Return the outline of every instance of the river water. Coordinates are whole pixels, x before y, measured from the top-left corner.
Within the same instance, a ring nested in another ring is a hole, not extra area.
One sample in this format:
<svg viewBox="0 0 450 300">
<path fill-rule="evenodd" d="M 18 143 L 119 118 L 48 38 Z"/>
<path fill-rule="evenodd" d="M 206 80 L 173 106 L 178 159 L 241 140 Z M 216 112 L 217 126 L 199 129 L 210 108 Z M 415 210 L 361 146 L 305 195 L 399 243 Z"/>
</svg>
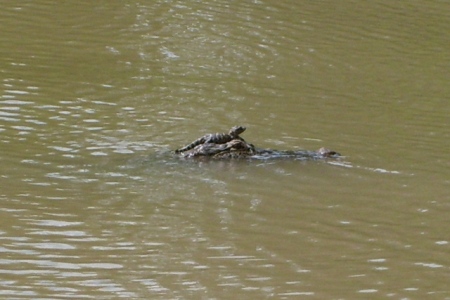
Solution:
<svg viewBox="0 0 450 300">
<path fill-rule="evenodd" d="M 450 127 L 450 4 L 445 1 L 303 1 L 286 0 L 248 1 L 34 1 L 4 1 L 0 15 L 0 164 L 0 299 L 257 299 L 450 299 L 450 173 L 449 169 Z M 187 161 L 174 158 L 169 152 L 207 133 L 227 131 L 234 124 L 248 127 L 242 136 L 256 146 L 284 150 L 330 148 L 344 155 L 342 159 L 323 161 L 279 160 Z"/>
</svg>

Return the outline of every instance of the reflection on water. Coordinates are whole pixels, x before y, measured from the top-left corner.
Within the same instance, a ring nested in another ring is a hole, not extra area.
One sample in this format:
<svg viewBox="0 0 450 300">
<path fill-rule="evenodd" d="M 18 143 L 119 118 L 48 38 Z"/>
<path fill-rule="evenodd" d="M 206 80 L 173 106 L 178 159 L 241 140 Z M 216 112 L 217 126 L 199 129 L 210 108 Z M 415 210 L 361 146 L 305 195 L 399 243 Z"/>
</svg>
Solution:
<svg viewBox="0 0 450 300">
<path fill-rule="evenodd" d="M 184 3 L 161 1 L 146 3 L 100 2 L 54 5 L 44 0 L 31 3 L 7 3 L 1 13 L 7 29 L 2 35 L 0 114 L 1 207 L 0 250 L 0 295 L 7 299 L 90 298 L 173 299 L 346 298 L 375 297 L 448 299 L 449 241 L 447 233 L 449 166 L 444 149 L 449 149 L 447 71 L 450 49 L 444 37 L 449 28 L 445 2 L 393 5 L 382 1 L 364 4 L 320 2 L 300 5 L 294 1 L 231 3 L 225 1 Z M 345 155 L 339 160 L 302 161 L 285 159 L 263 160 L 182 160 L 170 152 L 204 134 L 225 130 L 236 124 L 248 126 L 243 138 L 260 147 L 287 150 L 331 148 Z"/>
</svg>

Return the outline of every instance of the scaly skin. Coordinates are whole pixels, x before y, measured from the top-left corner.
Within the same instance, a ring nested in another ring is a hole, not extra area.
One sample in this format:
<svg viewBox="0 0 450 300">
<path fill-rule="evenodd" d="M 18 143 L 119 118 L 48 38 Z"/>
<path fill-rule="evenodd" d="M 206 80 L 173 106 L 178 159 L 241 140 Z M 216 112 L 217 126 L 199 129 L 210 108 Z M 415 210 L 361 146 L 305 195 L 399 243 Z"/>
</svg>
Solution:
<svg viewBox="0 0 450 300">
<path fill-rule="evenodd" d="M 208 143 L 199 145 L 193 148 L 193 149 L 182 154 L 183 157 L 188 158 L 192 158 L 207 157 L 215 159 L 235 159 L 250 158 L 263 159 L 284 158 L 307 159 L 314 159 L 335 158 L 340 156 L 340 154 L 334 151 L 325 148 L 321 148 L 317 151 L 299 150 L 291 151 L 293 150 L 279 150 L 255 148 L 253 145 L 239 139 L 235 139 L 223 144 Z"/>
<path fill-rule="evenodd" d="M 180 153 L 182 157 L 188 158 L 203 157 L 208 157 L 218 159 L 254 158 L 264 159 L 275 158 L 315 159 L 334 158 L 338 157 L 341 155 L 334 151 L 325 148 L 321 148 L 317 151 L 299 150 L 275 150 L 271 149 L 255 148 L 252 144 L 248 143 L 239 136 L 245 129 L 245 127 L 239 126 L 234 126 L 228 134 L 212 134 L 203 136 L 192 143 L 174 152 Z"/>
<path fill-rule="evenodd" d="M 243 141 L 243 139 L 239 137 L 239 133 L 240 134 L 245 131 L 246 128 L 242 126 L 233 126 L 228 133 L 222 133 L 208 134 L 179 149 L 175 150 L 175 153 L 181 153 L 192 149 L 199 145 L 208 144 L 224 144 L 231 141 L 231 140 L 238 139 Z"/>
<path fill-rule="evenodd" d="M 253 145 L 249 144 L 244 141 L 240 139 L 234 139 L 226 143 L 221 144 L 211 143 L 206 143 L 195 146 L 192 150 L 182 154 L 183 157 L 191 158 L 194 157 L 210 157 L 219 158 L 233 155 L 237 158 L 238 157 L 247 157 L 255 153 L 255 149 Z"/>
</svg>

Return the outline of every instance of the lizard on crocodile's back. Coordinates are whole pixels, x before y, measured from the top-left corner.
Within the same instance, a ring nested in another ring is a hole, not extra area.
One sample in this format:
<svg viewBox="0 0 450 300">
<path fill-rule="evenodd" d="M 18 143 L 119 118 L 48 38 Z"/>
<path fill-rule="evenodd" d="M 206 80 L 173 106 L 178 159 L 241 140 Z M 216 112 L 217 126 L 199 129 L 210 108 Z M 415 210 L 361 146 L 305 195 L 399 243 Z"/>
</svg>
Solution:
<svg viewBox="0 0 450 300">
<path fill-rule="evenodd" d="M 213 144 L 224 144 L 231 141 L 235 139 L 244 140 L 238 135 L 245 131 L 246 127 L 240 126 L 233 126 L 228 133 L 222 133 L 208 134 L 201 137 L 189 144 L 179 149 L 175 150 L 175 153 L 181 153 L 189 150 L 194 148 L 199 145 L 204 144 L 212 143 Z"/>
<path fill-rule="evenodd" d="M 341 156 L 340 154 L 332 150 L 325 148 L 321 148 L 317 151 L 299 150 L 280 150 L 257 148 L 253 145 L 247 142 L 238 135 L 247 129 L 242 126 L 236 126 L 230 129 L 229 133 L 219 133 L 206 135 L 196 140 L 190 144 L 175 151 L 177 153 L 186 158 L 207 157 L 219 159 L 236 158 L 254 158 L 259 159 L 282 158 L 307 159 L 313 159 L 336 158 Z"/>
</svg>

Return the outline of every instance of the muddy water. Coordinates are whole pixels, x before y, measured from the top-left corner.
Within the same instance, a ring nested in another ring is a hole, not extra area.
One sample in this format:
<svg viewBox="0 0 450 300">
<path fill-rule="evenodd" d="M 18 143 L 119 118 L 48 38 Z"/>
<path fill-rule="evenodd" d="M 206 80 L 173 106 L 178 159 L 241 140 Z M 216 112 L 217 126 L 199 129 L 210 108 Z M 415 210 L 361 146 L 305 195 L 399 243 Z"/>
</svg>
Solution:
<svg viewBox="0 0 450 300">
<path fill-rule="evenodd" d="M 356 2 L 239 1 L 151 1 L 147 3 L 128 1 L 92 1 L 55 4 L 51 1 L 5 2 L 0 13 L 0 135 L 0 219 L 0 298 L 13 299 L 356 299 L 365 298 L 418 299 L 450 299 L 449 170 L 450 71 L 449 4 L 436 1 L 393 4 L 389 1 Z M 258 146 L 282 149 L 315 149 L 326 146 L 346 155 L 338 161 L 185 161 L 174 158 L 169 152 L 208 132 L 225 131 L 237 123 L 248 127 L 242 137 Z"/>
</svg>

